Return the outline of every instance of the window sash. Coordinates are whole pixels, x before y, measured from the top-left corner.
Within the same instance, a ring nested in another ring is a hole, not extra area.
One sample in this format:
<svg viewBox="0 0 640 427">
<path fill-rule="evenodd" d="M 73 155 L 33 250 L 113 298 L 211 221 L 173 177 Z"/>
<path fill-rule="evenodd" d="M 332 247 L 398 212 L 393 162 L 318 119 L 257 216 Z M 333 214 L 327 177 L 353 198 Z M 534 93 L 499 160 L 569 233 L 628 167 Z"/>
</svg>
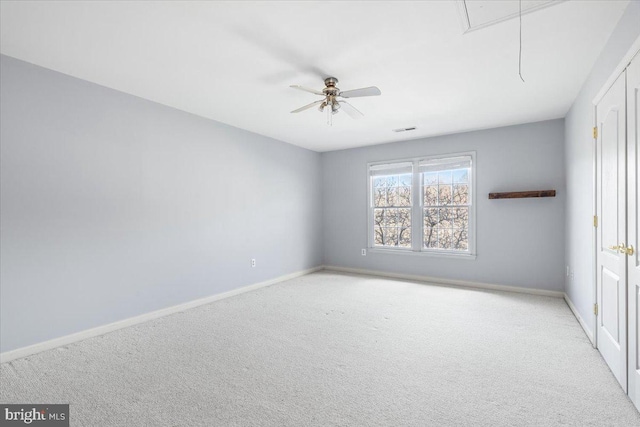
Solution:
<svg viewBox="0 0 640 427">
<path fill-rule="evenodd" d="M 414 162 L 396 162 L 376 165 L 369 168 L 370 192 L 370 227 L 372 231 L 371 247 L 411 250 L 413 241 L 414 201 L 414 195 L 415 189 L 413 181 Z M 381 186 L 376 186 L 375 181 L 382 177 L 397 177 L 393 185 L 389 185 L 389 180 Z M 377 244 L 378 240 L 384 241 L 391 238 L 392 245 Z M 407 174 L 411 177 L 409 183 L 400 177 Z M 380 201 L 380 195 L 383 200 L 381 205 L 376 205 L 376 201 Z M 395 218 L 387 224 L 388 215 Z M 409 200 L 407 200 L 406 188 L 409 190 Z M 393 204 L 389 198 L 393 194 Z"/>
</svg>

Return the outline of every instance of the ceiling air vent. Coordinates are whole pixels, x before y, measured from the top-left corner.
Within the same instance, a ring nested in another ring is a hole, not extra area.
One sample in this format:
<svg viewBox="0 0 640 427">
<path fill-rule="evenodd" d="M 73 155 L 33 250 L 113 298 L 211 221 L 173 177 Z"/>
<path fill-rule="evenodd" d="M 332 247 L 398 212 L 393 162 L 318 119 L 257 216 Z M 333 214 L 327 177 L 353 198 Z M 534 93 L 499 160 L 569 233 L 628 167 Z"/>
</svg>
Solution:
<svg viewBox="0 0 640 427">
<path fill-rule="evenodd" d="M 393 129 L 393 132 L 400 133 L 398 132 L 412 131 L 416 129 L 416 127 L 407 127 L 409 128 L 405 128 Z"/>
</svg>

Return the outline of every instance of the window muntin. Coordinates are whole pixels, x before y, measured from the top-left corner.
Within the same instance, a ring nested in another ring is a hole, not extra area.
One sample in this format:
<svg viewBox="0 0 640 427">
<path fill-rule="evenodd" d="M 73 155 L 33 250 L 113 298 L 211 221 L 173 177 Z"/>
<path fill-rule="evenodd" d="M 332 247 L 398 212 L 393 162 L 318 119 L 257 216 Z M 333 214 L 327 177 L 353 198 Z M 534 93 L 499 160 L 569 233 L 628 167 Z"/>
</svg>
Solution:
<svg viewBox="0 0 640 427">
<path fill-rule="evenodd" d="M 375 249 L 410 250 L 414 252 L 430 252 L 466 255 L 472 255 L 474 251 L 473 220 L 474 216 L 473 197 L 473 153 L 414 159 L 393 163 L 369 165 L 370 196 L 369 215 L 369 247 Z"/>
</svg>

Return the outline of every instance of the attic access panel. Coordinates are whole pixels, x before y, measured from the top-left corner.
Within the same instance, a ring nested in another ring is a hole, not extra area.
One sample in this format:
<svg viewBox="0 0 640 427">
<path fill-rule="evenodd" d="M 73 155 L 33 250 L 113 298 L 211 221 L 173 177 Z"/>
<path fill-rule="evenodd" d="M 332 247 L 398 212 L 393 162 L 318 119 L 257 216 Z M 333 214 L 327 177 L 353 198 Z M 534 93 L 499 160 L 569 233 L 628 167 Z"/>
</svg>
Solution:
<svg viewBox="0 0 640 427">
<path fill-rule="evenodd" d="M 500 1 L 490 0 L 457 0 L 458 9 L 461 16 L 464 33 L 487 27 L 519 16 L 519 0 L 504 0 Z M 567 0 L 522 0 L 522 15 L 530 13 L 541 9 L 559 4 Z"/>
</svg>

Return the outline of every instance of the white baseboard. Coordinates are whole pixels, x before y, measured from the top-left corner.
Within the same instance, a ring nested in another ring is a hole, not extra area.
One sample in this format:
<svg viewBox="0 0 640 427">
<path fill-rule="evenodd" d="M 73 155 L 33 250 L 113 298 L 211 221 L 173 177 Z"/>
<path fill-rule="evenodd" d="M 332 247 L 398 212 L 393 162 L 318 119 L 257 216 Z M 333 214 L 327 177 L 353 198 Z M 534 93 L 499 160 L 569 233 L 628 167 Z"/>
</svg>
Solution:
<svg viewBox="0 0 640 427">
<path fill-rule="evenodd" d="M 574 315 L 587 336 L 591 343 L 595 348 L 596 345 L 593 333 L 589 327 L 579 313 L 577 309 L 570 299 L 566 293 L 564 295 L 564 299 L 567 304 Z"/>
<path fill-rule="evenodd" d="M 386 272 L 374 270 L 359 269 L 334 266 L 324 266 L 324 269 L 339 272 L 385 277 L 425 282 L 436 285 L 458 286 L 462 287 L 512 292 L 560 298 L 564 296 L 564 292 L 538 289 L 492 284 L 470 281 L 449 279 L 425 276 Z"/>
<path fill-rule="evenodd" d="M 324 268 L 321 266 L 292 273 L 254 284 L 246 286 L 223 293 L 210 296 L 154 311 L 101 326 L 89 329 L 43 342 L 5 352 L 0 354 L 0 363 L 8 362 L 16 359 L 25 357 L 48 350 L 63 346 L 90 338 L 99 336 L 114 331 L 193 308 L 216 301 L 251 291 L 284 281 L 315 272 Z"/>
</svg>

